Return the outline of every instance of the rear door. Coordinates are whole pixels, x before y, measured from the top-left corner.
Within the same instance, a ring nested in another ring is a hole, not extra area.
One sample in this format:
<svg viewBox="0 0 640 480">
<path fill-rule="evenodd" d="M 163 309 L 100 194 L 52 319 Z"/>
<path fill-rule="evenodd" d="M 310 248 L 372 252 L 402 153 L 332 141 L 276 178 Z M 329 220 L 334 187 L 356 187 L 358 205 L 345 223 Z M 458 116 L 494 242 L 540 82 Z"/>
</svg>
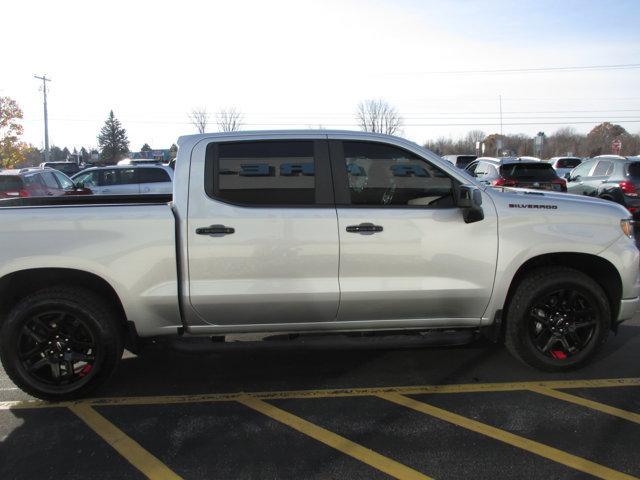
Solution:
<svg viewBox="0 0 640 480">
<path fill-rule="evenodd" d="M 65 192 L 61 185 L 60 185 L 52 171 L 43 171 L 41 174 L 41 178 L 44 184 L 45 188 L 45 194 L 48 196 L 59 196 L 64 195 Z"/>
<path fill-rule="evenodd" d="M 614 163 L 610 160 L 602 159 L 598 160 L 590 176 L 585 178 L 583 182 L 584 194 L 592 196 L 597 195 L 601 186 L 606 181 L 613 171 Z"/>
<path fill-rule="evenodd" d="M 568 193 L 583 195 L 588 193 L 588 186 L 584 183 L 589 181 L 589 175 L 595 164 L 595 160 L 588 160 L 578 166 L 571 171 L 569 180 L 567 182 Z"/>
<path fill-rule="evenodd" d="M 340 238 L 340 283 L 341 297 L 338 317 L 339 321 L 429 320 L 434 324 L 473 325 L 481 318 L 489 301 L 493 285 L 497 255 L 497 223 L 495 210 L 489 196 L 483 193 L 485 219 L 475 223 L 465 224 L 460 210 L 453 203 L 453 187 L 459 183 L 428 160 L 403 148 L 383 143 L 346 140 L 332 142 L 331 151 Z"/>
<path fill-rule="evenodd" d="M 336 210 L 333 200 L 327 143 L 324 135 L 310 135 L 303 139 L 281 140 L 254 140 L 227 142 L 202 140 L 192 152 L 189 182 L 190 191 L 187 223 L 189 298 L 198 322 L 217 325 L 244 325 L 309 323 L 330 321 L 336 319 L 339 297 L 338 279 L 339 245 Z"/>
</svg>

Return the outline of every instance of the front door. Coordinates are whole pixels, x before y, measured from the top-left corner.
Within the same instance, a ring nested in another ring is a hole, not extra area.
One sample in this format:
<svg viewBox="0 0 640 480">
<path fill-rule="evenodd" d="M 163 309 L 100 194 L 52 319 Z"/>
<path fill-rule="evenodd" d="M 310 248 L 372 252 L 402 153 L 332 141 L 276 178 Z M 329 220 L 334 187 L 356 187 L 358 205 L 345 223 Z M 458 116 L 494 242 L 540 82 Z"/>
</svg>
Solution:
<svg viewBox="0 0 640 480">
<path fill-rule="evenodd" d="M 287 324 L 330 321 L 335 320 L 339 298 L 338 278 L 339 246 L 336 209 L 333 200 L 326 137 L 319 135 L 311 139 L 231 142 L 213 142 L 196 148 L 192 154 L 188 216 L 188 261 L 190 302 L 200 321 L 216 325 Z"/>
<path fill-rule="evenodd" d="M 466 225 L 459 208 L 454 205 L 453 188 L 457 181 L 429 161 L 405 149 L 383 143 L 352 141 L 332 141 L 331 148 L 340 239 L 340 280 L 341 298 L 338 319 L 342 321 L 363 320 L 449 319 L 450 326 L 456 318 L 462 326 L 481 318 L 489 302 L 494 280 L 497 256 L 497 223 L 495 209 L 489 196 L 483 193 L 485 219 Z"/>
</svg>

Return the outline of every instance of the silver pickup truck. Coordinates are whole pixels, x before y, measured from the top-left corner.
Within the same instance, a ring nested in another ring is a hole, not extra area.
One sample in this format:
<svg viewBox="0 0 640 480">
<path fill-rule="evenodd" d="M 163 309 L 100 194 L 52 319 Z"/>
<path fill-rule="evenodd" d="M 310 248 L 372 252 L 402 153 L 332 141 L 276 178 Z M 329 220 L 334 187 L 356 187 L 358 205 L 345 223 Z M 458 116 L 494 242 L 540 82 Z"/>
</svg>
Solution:
<svg viewBox="0 0 640 480">
<path fill-rule="evenodd" d="M 404 139 L 381 135 L 338 131 L 285 131 L 181 136 L 172 196 L 119 197 L 115 196 L 19 199 L 0 201 L 0 354 L 5 370 L 19 388 L 42 399 L 58 400 L 84 396 L 114 372 L 125 347 L 136 352 L 141 339 L 168 335 L 221 337 L 241 333 L 344 332 L 456 330 L 479 331 L 505 344 L 515 357 L 540 370 L 559 371 L 585 365 L 620 322 L 633 316 L 639 302 L 638 257 L 629 212 L 613 202 L 559 193 L 487 188 L 434 154 Z"/>
</svg>

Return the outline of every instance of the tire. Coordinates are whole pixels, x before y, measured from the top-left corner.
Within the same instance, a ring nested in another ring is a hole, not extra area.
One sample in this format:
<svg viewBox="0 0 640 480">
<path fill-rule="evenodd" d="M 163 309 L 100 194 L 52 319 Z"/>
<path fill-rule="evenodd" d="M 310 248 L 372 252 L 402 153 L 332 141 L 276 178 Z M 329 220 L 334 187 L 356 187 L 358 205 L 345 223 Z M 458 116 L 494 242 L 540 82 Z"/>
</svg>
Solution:
<svg viewBox="0 0 640 480">
<path fill-rule="evenodd" d="M 603 290 L 593 279 L 579 271 L 564 267 L 545 267 L 529 272 L 516 288 L 507 308 L 505 336 L 505 345 L 511 354 L 528 365 L 544 371 L 555 372 L 571 370 L 583 366 L 591 360 L 608 337 L 611 321 L 611 312 L 609 302 Z"/>
<path fill-rule="evenodd" d="M 38 291 L 23 298 L 11 309 L 0 328 L 0 359 L 7 374 L 18 387 L 30 395 L 44 400 L 57 401 L 76 399 L 84 396 L 108 380 L 115 370 L 123 354 L 124 344 L 123 328 L 116 312 L 102 298 L 91 291 L 76 287 L 55 287 Z"/>
</svg>

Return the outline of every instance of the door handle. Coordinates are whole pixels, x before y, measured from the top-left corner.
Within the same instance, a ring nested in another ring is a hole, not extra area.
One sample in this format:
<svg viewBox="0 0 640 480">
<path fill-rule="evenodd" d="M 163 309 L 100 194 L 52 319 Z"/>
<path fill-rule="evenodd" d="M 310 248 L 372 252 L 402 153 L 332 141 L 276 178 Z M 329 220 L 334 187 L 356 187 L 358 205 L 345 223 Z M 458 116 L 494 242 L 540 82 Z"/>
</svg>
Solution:
<svg viewBox="0 0 640 480">
<path fill-rule="evenodd" d="M 374 225 L 373 223 L 360 223 L 362 224 L 347 226 L 345 231 L 352 233 L 356 233 L 371 234 L 383 231 L 383 227 L 378 225 Z"/>
<path fill-rule="evenodd" d="M 196 230 L 196 234 L 203 235 L 219 236 L 231 234 L 235 233 L 235 229 L 231 227 L 227 227 L 223 225 L 210 225 L 212 226 L 197 228 Z"/>
</svg>

